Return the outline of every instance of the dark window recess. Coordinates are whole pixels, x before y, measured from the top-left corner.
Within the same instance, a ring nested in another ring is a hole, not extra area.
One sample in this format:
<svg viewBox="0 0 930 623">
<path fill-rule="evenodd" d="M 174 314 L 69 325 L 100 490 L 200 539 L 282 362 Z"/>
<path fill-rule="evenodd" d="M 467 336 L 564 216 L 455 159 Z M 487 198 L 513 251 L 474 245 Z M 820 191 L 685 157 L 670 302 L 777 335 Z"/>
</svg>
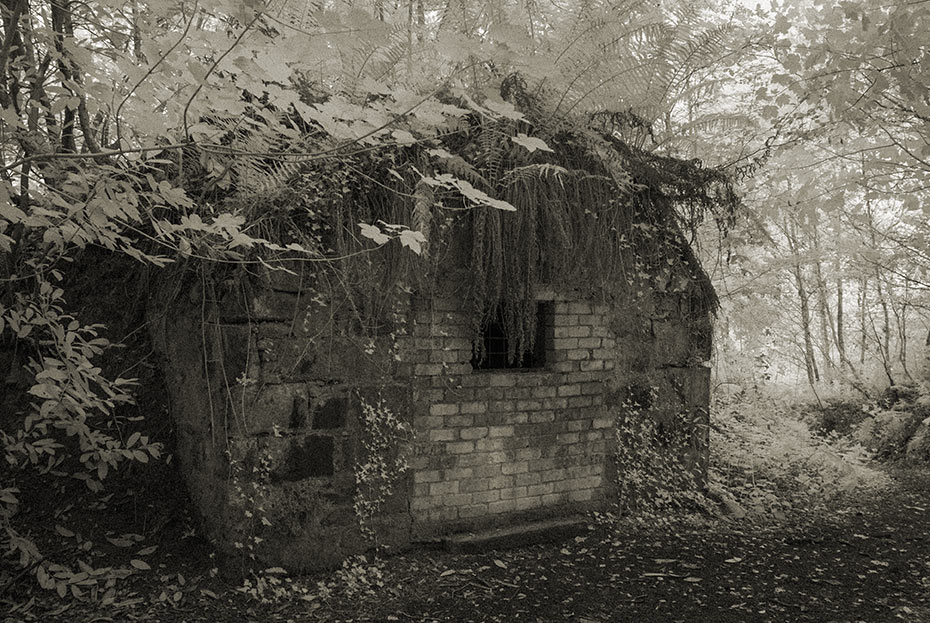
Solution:
<svg viewBox="0 0 930 623">
<path fill-rule="evenodd" d="M 483 358 L 478 348 L 474 349 L 473 356 L 471 361 L 473 369 L 487 370 L 492 369 L 529 369 L 545 367 L 546 340 L 546 329 L 550 316 L 550 304 L 544 303 L 538 303 L 536 309 L 536 333 L 534 343 L 531 349 L 518 354 L 512 362 L 508 360 L 510 341 L 505 331 L 502 315 L 500 310 L 494 320 L 486 326 L 481 337 L 483 348 Z"/>
</svg>

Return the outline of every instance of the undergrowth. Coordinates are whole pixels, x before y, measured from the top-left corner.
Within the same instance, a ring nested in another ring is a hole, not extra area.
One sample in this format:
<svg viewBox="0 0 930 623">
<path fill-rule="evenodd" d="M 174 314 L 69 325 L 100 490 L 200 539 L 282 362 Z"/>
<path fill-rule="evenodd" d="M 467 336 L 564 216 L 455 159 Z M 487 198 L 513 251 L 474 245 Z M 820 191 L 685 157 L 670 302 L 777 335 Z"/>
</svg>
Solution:
<svg viewBox="0 0 930 623">
<path fill-rule="evenodd" d="M 805 420 L 805 407 L 758 394 L 715 398 L 711 418 L 711 451 L 709 487 L 731 497 L 747 512 L 750 518 L 783 520 L 787 516 L 815 511 L 842 497 L 866 491 L 875 491 L 889 485 L 891 479 L 871 461 L 873 455 L 849 435 L 842 435 L 835 431 L 819 435 Z"/>
</svg>

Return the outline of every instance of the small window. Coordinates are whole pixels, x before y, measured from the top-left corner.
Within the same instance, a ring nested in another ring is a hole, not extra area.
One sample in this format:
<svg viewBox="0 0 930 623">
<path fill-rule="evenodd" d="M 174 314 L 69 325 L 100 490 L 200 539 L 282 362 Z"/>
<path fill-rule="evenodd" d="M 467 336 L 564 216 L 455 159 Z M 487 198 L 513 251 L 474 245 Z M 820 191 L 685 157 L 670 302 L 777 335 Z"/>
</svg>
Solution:
<svg viewBox="0 0 930 623">
<path fill-rule="evenodd" d="M 513 361 L 508 361 L 510 341 L 505 331 L 502 314 L 499 310 L 494 319 L 485 326 L 481 338 L 483 345 L 483 358 L 481 358 L 478 349 L 474 349 L 472 363 L 473 369 L 487 370 L 496 369 L 536 369 L 545 367 L 546 341 L 546 328 L 551 315 L 549 311 L 550 305 L 546 303 L 537 303 L 536 310 L 536 333 L 534 343 L 531 349 L 525 351 Z"/>
</svg>

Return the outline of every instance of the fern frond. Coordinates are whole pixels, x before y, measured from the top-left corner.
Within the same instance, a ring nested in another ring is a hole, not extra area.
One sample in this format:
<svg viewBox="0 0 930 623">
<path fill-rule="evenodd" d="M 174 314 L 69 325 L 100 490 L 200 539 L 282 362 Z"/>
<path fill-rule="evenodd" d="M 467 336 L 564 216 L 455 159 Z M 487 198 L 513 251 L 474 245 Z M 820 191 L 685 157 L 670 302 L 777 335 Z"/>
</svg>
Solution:
<svg viewBox="0 0 930 623">
<path fill-rule="evenodd" d="M 448 173 L 465 180 L 477 187 L 481 187 L 485 190 L 489 190 L 491 186 L 490 182 L 472 165 L 459 155 L 454 155 L 449 158 L 443 158 L 438 161 L 439 167 Z"/>
<path fill-rule="evenodd" d="M 569 174 L 568 170 L 560 166 L 547 163 L 533 164 L 517 167 L 506 172 L 502 178 L 500 183 L 505 186 L 509 186 L 521 183 L 531 179 L 550 179 L 557 182 L 561 185 Z"/>
</svg>

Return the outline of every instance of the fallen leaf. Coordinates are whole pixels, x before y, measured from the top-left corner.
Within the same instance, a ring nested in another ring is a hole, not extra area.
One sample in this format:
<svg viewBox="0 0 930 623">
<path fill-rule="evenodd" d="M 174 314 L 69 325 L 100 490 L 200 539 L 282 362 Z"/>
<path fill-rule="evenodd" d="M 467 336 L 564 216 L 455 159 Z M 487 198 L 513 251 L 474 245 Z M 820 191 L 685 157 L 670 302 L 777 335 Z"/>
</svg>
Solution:
<svg viewBox="0 0 930 623">
<path fill-rule="evenodd" d="M 154 544 L 153 546 L 147 547 L 138 551 L 137 554 L 139 556 L 145 556 L 153 553 L 157 550 L 158 546 Z"/>
<path fill-rule="evenodd" d="M 698 577 L 692 576 L 691 576 L 684 578 L 684 581 L 687 582 L 695 583 L 703 581 L 701 580 L 703 579 Z"/>
<path fill-rule="evenodd" d="M 740 557 L 735 557 L 727 559 L 723 562 L 733 564 L 741 562 L 743 559 Z"/>
<path fill-rule="evenodd" d="M 494 558 L 493 563 L 500 568 L 505 569 L 507 569 L 507 565 L 499 559 L 495 559 Z"/>
<path fill-rule="evenodd" d="M 141 560 L 137 559 L 132 559 L 129 564 L 136 569 L 141 570 L 150 570 L 151 568 L 149 564 Z"/>
</svg>

